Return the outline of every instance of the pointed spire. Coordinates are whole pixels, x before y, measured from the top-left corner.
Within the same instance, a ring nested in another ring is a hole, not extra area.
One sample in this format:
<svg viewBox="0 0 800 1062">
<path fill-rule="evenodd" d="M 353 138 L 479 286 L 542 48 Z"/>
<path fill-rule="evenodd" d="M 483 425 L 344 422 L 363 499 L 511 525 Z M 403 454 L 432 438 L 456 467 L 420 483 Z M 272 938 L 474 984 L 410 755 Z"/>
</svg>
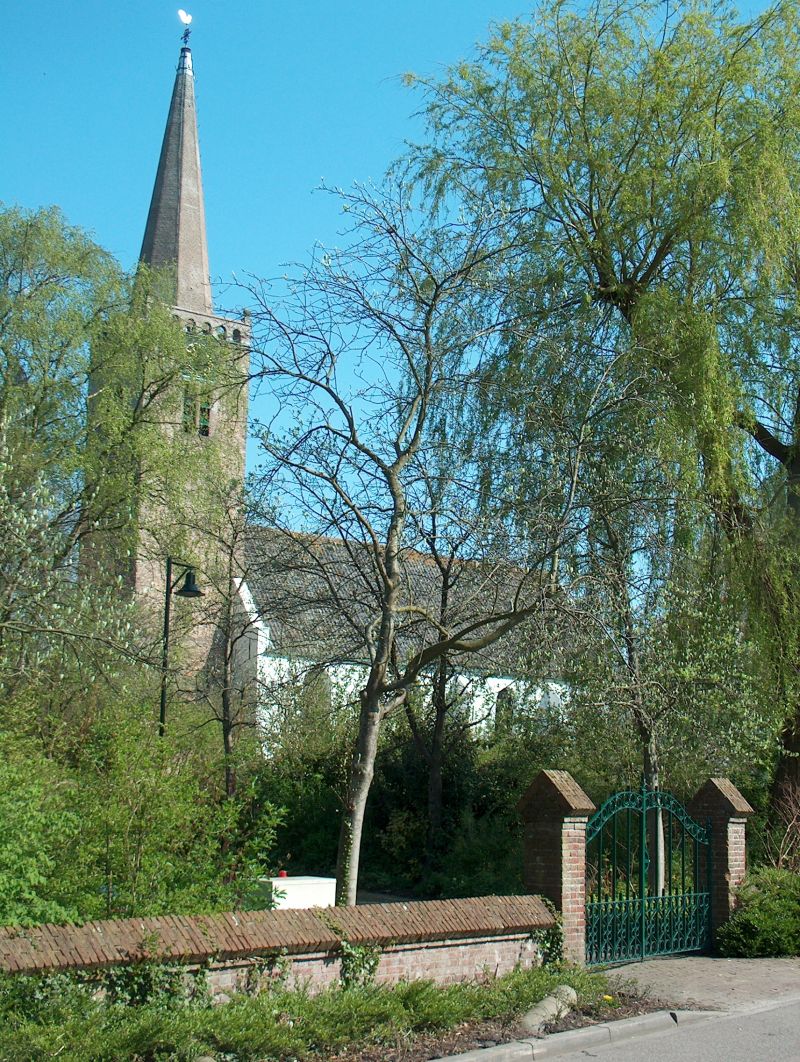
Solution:
<svg viewBox="0 0 800 1062">
<path fill-rule="evenodd" d="M 140 260 L 154 268 L 173 267 L 175 271 L 174 286 L 174 304 L 176 308 L 202 314 L 213 314 L 209 269 L 191 50 L 185 45 L 181 51 L 141 253 Z"/>
</svg>

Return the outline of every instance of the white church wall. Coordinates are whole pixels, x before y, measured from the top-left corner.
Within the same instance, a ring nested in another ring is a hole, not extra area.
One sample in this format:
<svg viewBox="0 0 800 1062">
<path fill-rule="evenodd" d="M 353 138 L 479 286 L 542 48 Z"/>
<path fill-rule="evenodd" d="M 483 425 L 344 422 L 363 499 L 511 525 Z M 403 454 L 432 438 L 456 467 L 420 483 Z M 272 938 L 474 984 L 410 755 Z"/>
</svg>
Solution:
<svg viewBox="0 0 800 1062">
<path fill-rule="evenodd" d="M 260 617 L 245 579 L 236 579 L 237 598 L 234 613 L 234 625 L 238 635 L 234 645 L 233 655 L 234 685 L 238 688 L 247 691 L 247 700 L 256 699 L 260 678 L 260 661 L 268 650 L 270 639 L 269 627 Z"/>
<path fill-rule="evenodd" d="M 240 641 L 241 651 L 236 654 L 235 667 L 242 669 L 253 684 L 256 720 L 264 737 L 264 752 L 269 755 L 269 736 L 279 729 L 291 705 L 314 675 L 323 671 L 329 681 L 331 711 L 357 710 L 359 692 L 368 676 L 367 666 L 340 663 L 322 666 L 312 658 L 289 658 L 274 652 L 268 623 L 259 614 L 245 580 L 240 580 L 239 595 L 242 611 L 248 618 L 248 633 Z M 464 672 L 452 678 L 453 693 L 460 693 L 461 709 L 478 733 L 493 729 L 497 718 L 498 698 L 505 690 L 511 690 L 513 705 L 512 716 L 534 713 L 544 721 L 555 722 L 562 718 L 569 699 L 568 686 L 555 680 L 535 681 L 511 675 L 493 676 Z"/>
</svg>

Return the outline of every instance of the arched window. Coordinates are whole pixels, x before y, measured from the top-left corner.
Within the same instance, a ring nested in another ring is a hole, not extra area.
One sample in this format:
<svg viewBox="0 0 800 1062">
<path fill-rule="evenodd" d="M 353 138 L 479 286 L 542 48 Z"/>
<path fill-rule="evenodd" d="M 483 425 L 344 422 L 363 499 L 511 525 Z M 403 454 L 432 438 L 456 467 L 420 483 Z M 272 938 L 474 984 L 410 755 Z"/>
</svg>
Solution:
<svg viewBox="0 0 800 1062">
<path fill-rule="evenodd" d="M 241 331 L 238 329 L 233 329 L 232 336 L 234 343 L 241 343 Z"/>
</svg>

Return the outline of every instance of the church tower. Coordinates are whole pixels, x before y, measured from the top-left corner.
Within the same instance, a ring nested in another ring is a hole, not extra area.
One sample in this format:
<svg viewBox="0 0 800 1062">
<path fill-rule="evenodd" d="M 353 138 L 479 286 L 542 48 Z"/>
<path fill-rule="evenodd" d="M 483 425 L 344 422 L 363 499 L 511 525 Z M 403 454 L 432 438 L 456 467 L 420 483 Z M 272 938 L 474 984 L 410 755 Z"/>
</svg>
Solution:
<svg viewBox="0 0 800 1062">
<path fill-rule="evenodd" d="M 222 344 L 225 382 L 209 388 L 200 380 L 186 377 L 174 383 L 162 429 L 175 446 L 176 462 L 187 456 L 206 472 L 184 490 L 206 502 L 221 482 L 244 485 L 250 328 L 248 314 L 237 320 L 215 313 L 211 290 L 195 96 L 195 82 L 187 29 L 181 48 L 139 261 L 157 276 L 159 296 L 170 306 L 174 318 L 180 321 L 189 345 L 203 335 Z M 169 524 L 172 500 L 167 498 L 139 514 L 139 539 L 133 583 L 137 598 L 157 606 L 164 598 L 164 570 L 167 548 L 152 528 Z M 198 579 L 214 564 L 204 565 L 202 533 L 189 534 L 186 561 L 198 566 Z"/>
</svg>

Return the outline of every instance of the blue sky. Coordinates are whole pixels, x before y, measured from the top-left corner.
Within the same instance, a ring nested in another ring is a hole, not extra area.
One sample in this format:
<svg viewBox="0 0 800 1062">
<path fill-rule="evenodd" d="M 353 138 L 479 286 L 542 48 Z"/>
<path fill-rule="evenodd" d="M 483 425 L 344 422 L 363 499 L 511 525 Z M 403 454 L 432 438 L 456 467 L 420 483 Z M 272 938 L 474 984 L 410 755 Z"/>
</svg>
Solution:
<svg viewBox="0 0 800 1062">
<path fill-rule="evenodd" d="M 389 4 L 379 0 L 347 0 L 337 5 L 316 0 L 280 4 L 267 0 L 128 0 L 0 0 L 0 31 L 3 47 L 0 81 L 1 202 L 32 208 L 57 203 L 71 222 L 87 229 L 127 268 L 134 266 L 140 248 L 180 46 L 179 4 L 194 15 L 192 35 L 212 280 L 229 283 L 233 275 L 269 278 L 282 273 L 284 264 L 303 260 L 316 241 L 334 245 L 343 220 L 330 196 L 314 192 L 324 178 L 328 187 L 379 178 L 421 128 L 413 116 L 420 98 L 402 85 L 402 73 L 435 74 L 473 52 L 476 42 L 486 39 L 490 22 L 528 15 L 533 5 L 525 0 L 410 0 Z M 227 289 L 217 304 L 228 311 L 237 307 L 237 295 Z M 252 407 L 256 416 L 267 414 L 264 395 Z"/>
<path fill-rule="evenodd" d="M 285 262 L 301 260 L 315 241 L 334 243 L 340 219 L 330 198 L 313 192 L 323 177 L 328 185 L 349 185 L 355 180 L 378 179 L 418 126 L 411 117 L 418 98 L 399 81 L 402 72 L 432 73 L 470 53 L 476 41 L 486 37 L 489 21 L 527 14 L 530 6 L 522 0 L 404 0 L 400 3 L 354 0 L 345 3 L 181 0 L 194 17 L 192 43 L 195 68 L 212 276 L 224 280 L 234 273 L 273 276 Z M 71 222 L 86 228 L 128 268 L 139 252 L 180 43 L 179 3 L 168 0 L 39 0 L 1 0 L 0 21 L 4 48 L 0 76 L 0 141 L 4 146 L 0 183 L 0 200 L 30 208 L 57 203 Z"/>
<path fill-rule="evenodd" d="M 379 178 L 420 127 L 412 116 L 420 101 L 400 80 L 405 71 L 431 75 L 468 55 L 488 33 L 488 23 L 530 13 L 526 0 L 418 0 L 279 3 L 262 0 L 128 0 L 0 0 L 0 34 L 3 44 L 0 84 L 1 202 L 29 208 L 58 204 L 70 222 L 86 229 L 128 269 L 134 265 L 139 253 L 180 46 L 179 5 L 193 14 L 192 37 L 212 281 L 226 283 L 233 277 L 281 275 L 285 264 L 303 260 L 316 241 L 334 245 L 343 220 L 332 197 L 315 192 L 323 178 L 328 187 Z M 218 288 L 217 305 L 227 310 L 239 308 L 238 292 Z M 262 418 L 271 411 L 269 397 L 262 393 L 251 403 L 251 413 Z M 249 461 L 258 459 L 251 443 Z"/>
</svg>

